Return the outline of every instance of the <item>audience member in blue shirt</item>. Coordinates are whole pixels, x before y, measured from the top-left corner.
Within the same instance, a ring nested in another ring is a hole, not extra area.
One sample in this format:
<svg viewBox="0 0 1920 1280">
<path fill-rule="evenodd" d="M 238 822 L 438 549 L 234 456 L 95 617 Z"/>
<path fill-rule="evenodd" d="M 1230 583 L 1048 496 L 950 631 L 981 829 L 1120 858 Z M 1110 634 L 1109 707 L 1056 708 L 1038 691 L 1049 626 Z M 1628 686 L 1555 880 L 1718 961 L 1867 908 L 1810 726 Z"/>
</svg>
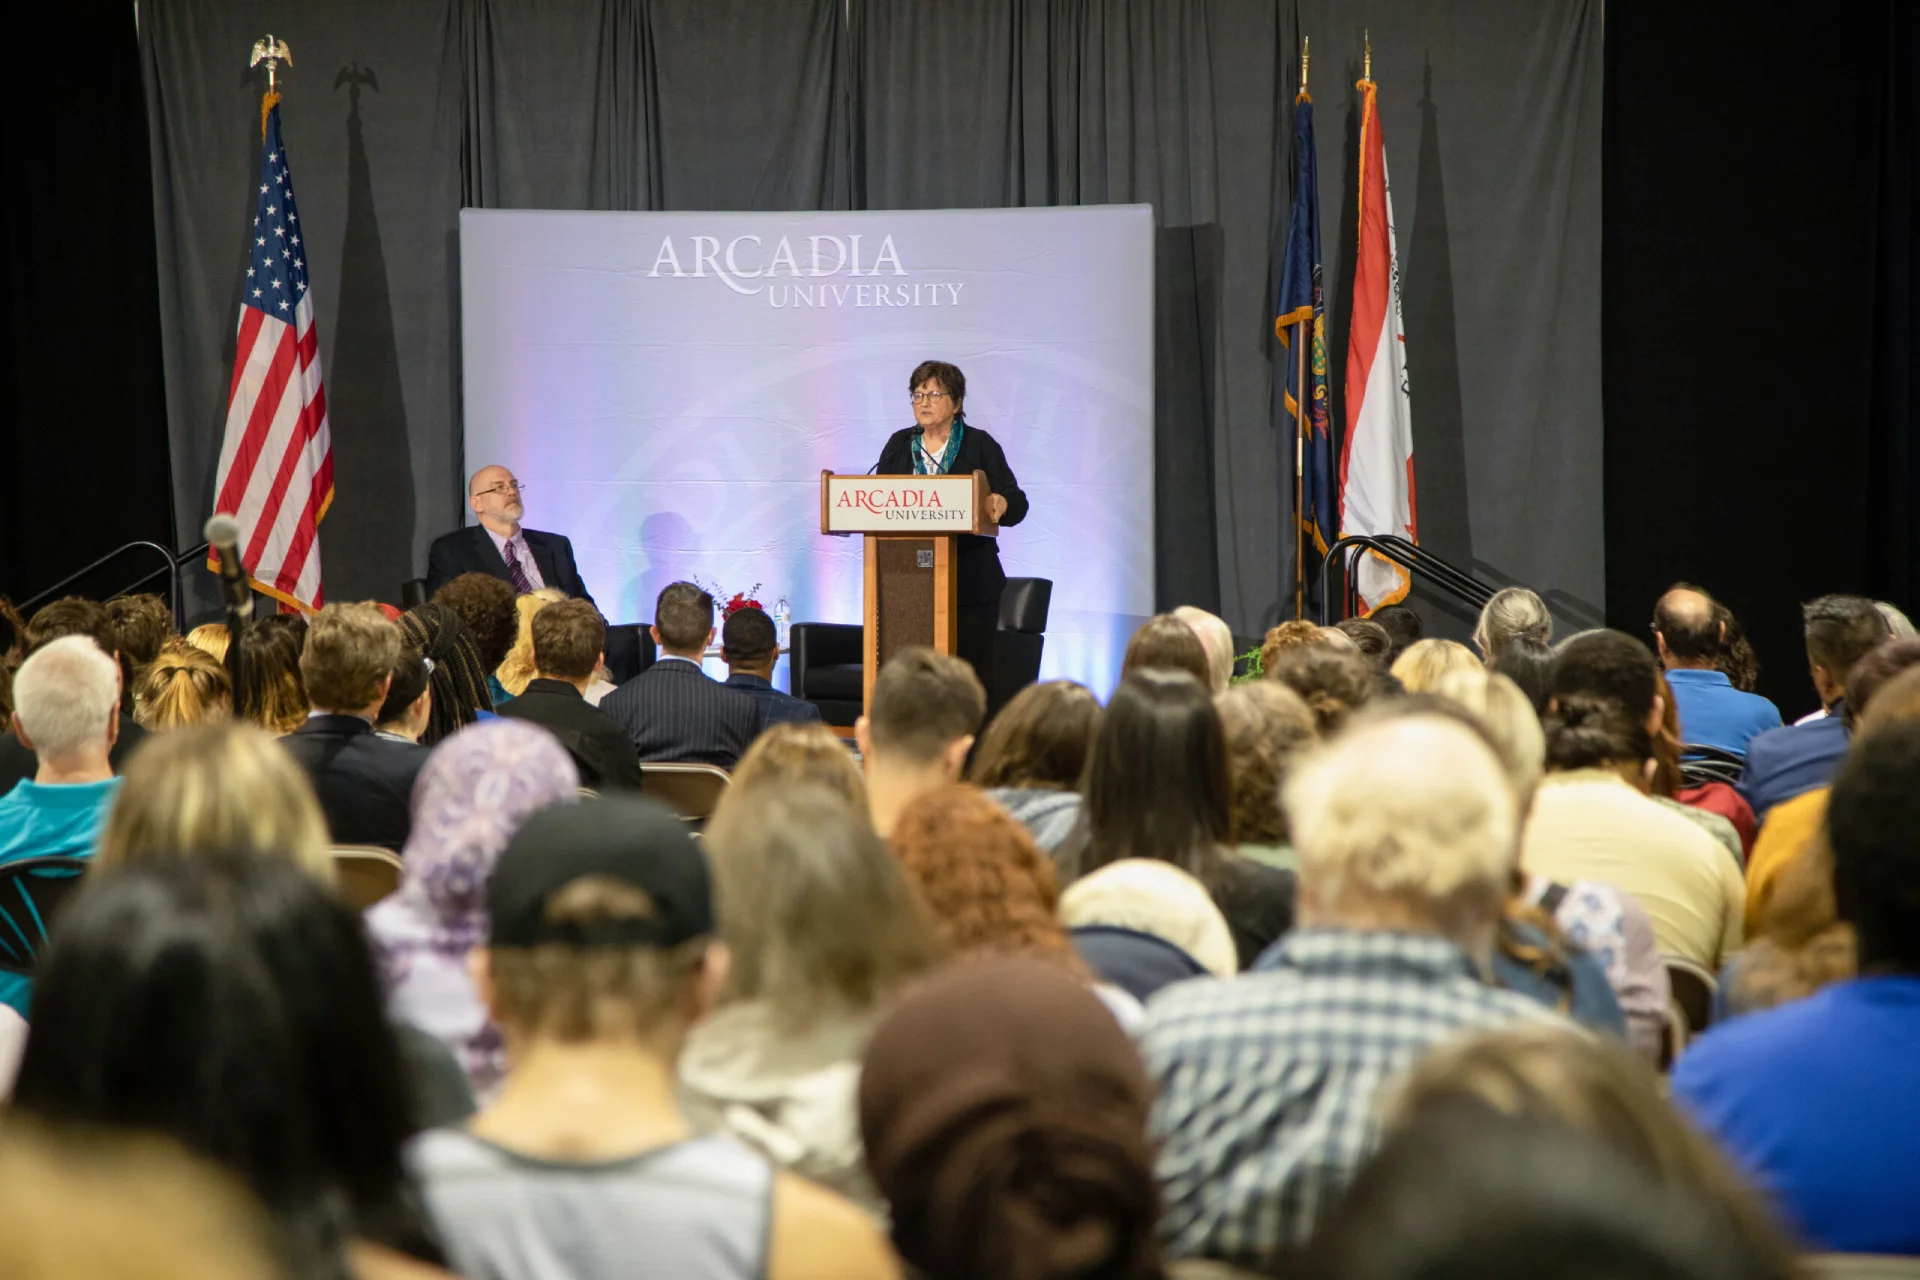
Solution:
<svg viewBox="0 0 1920 1280">
<path fill-rule="evenodd" d="M 1713 600 L 1702 591 L 1679 585 L 1662 596 L 1655 608 L 1653 622 L 1656 647 L 1673 693 L 1683 744 L 1711 747 L 1743 756 L 1754 735 L 1782 724 L 1778 709 L 1769 699 L 1737 689 L 1716 665 L 1727 645 L 1726 623 L 1716 619 Z"/>
<path fill-rule="evenodd" d="M 793 697 L 776 689 L 770 678 L 778 658 L 778 632 L 770 617 L 760 609 L 743 607 L 727 615 L 722 630 L 722 655 L 729 668 L 728 687 L 739 689 L 753 697 L 760 712 L 759 728 L 763 731 L 774 723 L 805 723 L 822 721 L 821 711 L 814 703 Z"/>
<path fill-rule="evenodd" d="M 1761 824 L 1774 804 L 1828 783 L 1847 749 L 1851 731 L 1842 713 L 1847 681 L 1854 664 L 1889 637 L 1888 623 L 1872 601 L 1858 596 L 1829 595 L 1803 605 L 1804 629 L 1812 684 L 1829 715 L 1803 724 L 1773 729 L 1755 736 L 1748 745 L 1746 766 L 1737 788 Z"/>
<path fill-rule="evenodd" d="M 1674 1097 L 1766 1190 L 1809 1246 L 1821 1251 L 1920 1255 L 1920 1092 L 1913 1084 L 1920 1076 L 1920 721 L 1886 724 L 1857 743 L 1833 784 L 1827 820 L 1837 915 L 1856 930 L 1860 976 L 1774 1010 L 1745 1016 L 1710 1031 L 1683 1054 L 1673 1075 Z"/>
<path fill-rule="evenodd" d="M 36 754 L 37 772 L 0 799 L 0 866 L 26 858 L 45 856 L 90 857 L 120 780 L 113 775 L 109 754 L 118 732 L 120 668 L 90 637 L 72 636 L 49 642 L 33 652 L 14 676 L 15 733 Z M 0 972 L 0 1001 L 25 1016 L 31 999 L 31 978 Z"/>
</svg>

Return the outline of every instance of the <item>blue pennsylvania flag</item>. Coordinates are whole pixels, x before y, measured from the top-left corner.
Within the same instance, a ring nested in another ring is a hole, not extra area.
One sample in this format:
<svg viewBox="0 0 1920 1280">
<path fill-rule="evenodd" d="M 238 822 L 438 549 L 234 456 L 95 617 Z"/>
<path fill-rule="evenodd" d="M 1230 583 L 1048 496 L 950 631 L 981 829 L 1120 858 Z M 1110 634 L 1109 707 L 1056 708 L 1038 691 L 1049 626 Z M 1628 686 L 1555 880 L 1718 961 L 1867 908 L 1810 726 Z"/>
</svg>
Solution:
<svg viewBox="0 0 1920 1280">
<path fill-rule="evenodd" d="M 1335 539 L 1339 520 L 1339 493 L 1335 482 L 1334 451 L 1329 431 L 1328 370 L 1312 100 L 1304 90 L 1296 97 L 1293 196 L 1285 245 L 1275 331 L 1285 349 L 1285 408 L 1300 430 L 1302 498 L 1297 516 L 1299 536 L 1310 540 L 1323 555 Z M 1308 339 L 1305 390 L 1300 387 L 1299 354 L 1294 344 L 1304 320 Z"/>
</svg>

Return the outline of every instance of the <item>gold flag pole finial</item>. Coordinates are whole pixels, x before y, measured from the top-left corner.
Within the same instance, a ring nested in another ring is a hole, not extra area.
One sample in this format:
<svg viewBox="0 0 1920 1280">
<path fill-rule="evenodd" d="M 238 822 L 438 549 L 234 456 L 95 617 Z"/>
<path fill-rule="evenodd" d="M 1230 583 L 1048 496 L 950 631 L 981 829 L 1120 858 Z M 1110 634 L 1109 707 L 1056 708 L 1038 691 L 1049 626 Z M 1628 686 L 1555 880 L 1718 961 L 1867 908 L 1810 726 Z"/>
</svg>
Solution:
<svg viewBox="0 0 1920 1280">
<path fill-rule="evenodd" d="M 267 67 L 268 81 L 267 91 L 263 98 L 261 112 L 261 126 L 264 139 L 268 114 L 280 98 L 277 88 L 277 70 L 282 61 L 291 68 L 292 62 L 288 45 L 269 33 L 264 38 L 254 43 L 249 64 L 250 68 L 265 62 Z"/>
<path fill-rule="evenodd" d="M 1310 49 L 1310 37 L 1303 37 L 1303 41 L 1301 61 L 1300 94 L 1305 95 L 1308 91 L 1308 73 Z"/>
<path fill-rule="evenodd" d="M 1364 56 L 1363 69 L 1363 79 L 1371 81 L 1371 58 L 1370 31 L 1363 31 Z"/>
</svg>

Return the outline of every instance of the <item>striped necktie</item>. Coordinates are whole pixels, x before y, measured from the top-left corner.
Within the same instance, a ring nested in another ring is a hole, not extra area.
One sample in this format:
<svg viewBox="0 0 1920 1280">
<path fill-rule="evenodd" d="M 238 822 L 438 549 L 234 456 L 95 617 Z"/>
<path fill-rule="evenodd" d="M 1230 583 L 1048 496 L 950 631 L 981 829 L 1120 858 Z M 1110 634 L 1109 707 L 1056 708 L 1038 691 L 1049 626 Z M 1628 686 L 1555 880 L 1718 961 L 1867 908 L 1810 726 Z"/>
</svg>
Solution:
<svg viewBox="0 0 1920 1280">
<path fill-rule="evenodd" d="M 504 545 L 505 557 L 510 576 L 518 593 L 523 594 L 530 594 L 536 589 L 520 559 L 515 545 L 517 538 L 507 540 Z"/>
</svg>

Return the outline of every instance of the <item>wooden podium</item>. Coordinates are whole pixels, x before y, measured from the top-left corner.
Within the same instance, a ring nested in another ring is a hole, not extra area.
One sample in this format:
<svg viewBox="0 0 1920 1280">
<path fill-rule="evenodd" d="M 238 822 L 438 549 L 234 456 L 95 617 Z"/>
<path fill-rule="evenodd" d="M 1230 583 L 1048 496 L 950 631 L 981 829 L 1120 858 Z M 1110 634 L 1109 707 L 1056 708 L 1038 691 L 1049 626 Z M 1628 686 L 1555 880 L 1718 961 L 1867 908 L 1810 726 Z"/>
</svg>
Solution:
<svg viewBox="0 0 1920 1280">
<path fill-rule="evenodd" d="M 863 709 L 869 705 L 877 670 L 899 649 L 924 644 L 949 655 L 957 651 L 957 538 L 963 535 L 997 536 L 998 527 L 988 515 L 989 484 L 984 471 L 950 475 L 840 475 L 823 471 L 821 483 L 821 533 L 864 536 L 864 596 Z"/>
</svg>

